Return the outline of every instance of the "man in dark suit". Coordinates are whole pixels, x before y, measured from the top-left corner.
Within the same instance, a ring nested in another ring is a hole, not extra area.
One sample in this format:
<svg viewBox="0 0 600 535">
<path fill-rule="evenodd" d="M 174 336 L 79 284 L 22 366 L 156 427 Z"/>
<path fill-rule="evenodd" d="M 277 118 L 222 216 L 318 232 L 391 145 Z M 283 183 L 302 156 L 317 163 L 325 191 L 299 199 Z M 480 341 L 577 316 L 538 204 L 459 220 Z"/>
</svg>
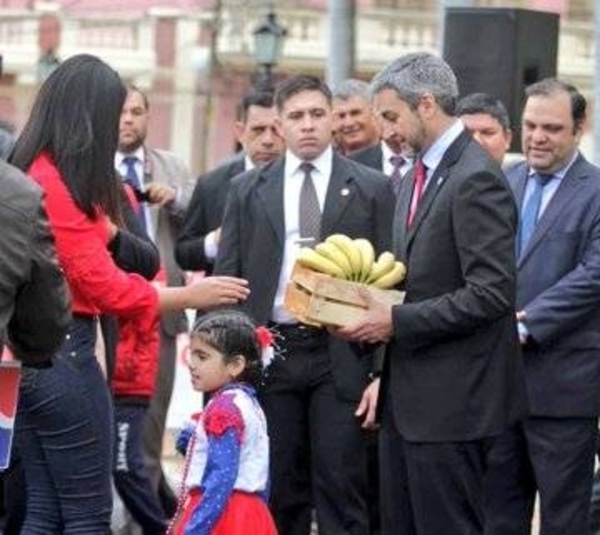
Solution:
<svg viewBox="0 0 600 535">
<path fill-rule="evenodd" d="M 365 445 L 360 422 L 355 414 L 357 401 L 368 384 L 373 355 L 330 335 L 326 330 L 299 325 L 283 305 L 284 295 L 299 245 L 321 241 L 334 232 L 369 239 L 378 253 L 390 247 L 394 195 L 385 177 L 334 152 L 331 146 L 332 128 L 331 93 L 325 84 L 312 76 L 295 76 L 278 86 L 275 97 L 280 127 L 287 146 L 285 157 L 240 176 L 232 184 L 225 214 L 215 273 L 242 274 L 249 279 L 251 294 L 244 307 L 258 322 L 270 324 L 283 338 L 279 341 L 281 353 L 267 369 L 261 397 L 266 414 L 271 442 L 271 505 L 280 535 L 309 535 L 312 504 L 316 509 L 320 535 L 365 535 L 369 533 L 367 505 Z M 313 214 L 311 232 L 306 232 L 307 216 Z"/>
<path fill-rule="evenodd" d="M 407 265 L 405 304 L 391 307 L 371 298 L 368 311 L 361 320 L 339 331 L 342 336 L 367 343 L 388 342 L 381 384 L 380 462 L 381 466 L 382 535 L 463 535 L 483 534 L 482 486 L 487 452 L 494 438 L 515 422 L 524 409 L 524 387 L 514 315 L 516 278 L 514 252 L 517 215 L 513 197 L 500 168 L 471 137 L 453 114 L 458 93 L 455 75 L 444 61 L 427 53 L 404 55 L 383 69 L 373 80 L 374 106 L 384 121 L 396 124 L 418 156 L 414 169 L 400 187 L 394 220 L 394 254 Z M 372 412 L 379 385 L 375 381 L 365 394 Z"/>
<path fill-rule="evenodd" d="M 198 180 L 186 213 L 182 231 L 177 240 L 175 250 L 175 257 L 182 269 L 197 271 L 203 270 L 210 274 L 217 254 L 221 223 L 226 200 L 232 179 L 243 172 L 265 164 L 280 156 L 284 149 L 284 143 L 275 126 L 276 111 L 273 105 L 273 95 L 269 92 L 252 92 L 243 99 L 240 108 L 239 119 L 234 126 L 237 139 L 243 149 L 243 153 L 235 156 Z"/>
<path fill-rule="evenodd" d="M 540 500 L 541 534 L 548 535 L 588 533 L 588 511 L 596 446 L 597 420 L 600 408 L 600 170 L 586 161 L 578 150 L 586 115 L 586 99 L 572 86 L 555 79 L 546 79 L 527 88 L 522 120 L 522 146 L 526 161 L 509 171 L 509 180 L 521 211 L 517 283 L 517 319 L 524 358 L 530 413 L 527 419 L 505 434 L 492 450 L 487 486 L 486 535 L 508 535 L 529 533 L 536 491 Z"/>
</svg>

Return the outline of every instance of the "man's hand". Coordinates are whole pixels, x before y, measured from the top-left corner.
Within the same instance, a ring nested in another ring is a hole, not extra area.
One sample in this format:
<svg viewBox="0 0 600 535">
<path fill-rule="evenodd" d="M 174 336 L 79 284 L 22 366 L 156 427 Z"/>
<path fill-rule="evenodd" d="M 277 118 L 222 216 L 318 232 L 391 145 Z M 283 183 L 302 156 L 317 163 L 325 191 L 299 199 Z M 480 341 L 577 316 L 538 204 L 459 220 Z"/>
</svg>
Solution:
<svg viewBox="0 0 600 535">
<path fill-rule="evenodd" d="M 160 184 L 154 183 L 150 183 L 146 189 L 145 192 L 147 196 L 148 200 L 151 204 L 157 204 L 160 206 L 164 206 L 174 201 L 176 198 L 177 190 L 167 185 Z"/>
<path fill-rule="evenodd" d="M 367 429 L 375 429 L 377 426 L 376 421 L 376 412 L 379 393 L 380 379 L 376 378 L 367 386 L 363 393 L 362 397 L 354 414 L 359 418 L 364 416 L 362 424 L 362 428 Z"/>
<path fill-rule="evenodd" d="M 363 342 L 373 344 L 382 342 L 387 343 L 393 335 L 392 310 L 392 305 L 383 302 L 378 300 L 365 288 L 361 288 L 359 291 L 367 306 L 365 313 L 355 322 L 348 325 L 331 331 L 336 335 L 353 342 Z"/>
</svg>

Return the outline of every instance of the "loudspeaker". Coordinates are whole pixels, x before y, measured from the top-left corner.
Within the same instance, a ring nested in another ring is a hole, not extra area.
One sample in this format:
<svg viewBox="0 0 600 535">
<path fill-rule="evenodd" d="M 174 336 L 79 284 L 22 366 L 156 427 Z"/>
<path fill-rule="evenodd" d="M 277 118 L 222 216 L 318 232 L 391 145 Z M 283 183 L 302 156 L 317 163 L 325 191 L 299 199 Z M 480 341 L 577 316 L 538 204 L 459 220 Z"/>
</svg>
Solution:
<svg viewBox="0 0 600 535">
<path fill-rule="evenodd" d="M 488 93 L 500 99 L 505 105 L 509 113 L 513 135 L 512 151 L 521 153 L 521 142 L 520 129 L 522 108 L 525 101 L 524 91 L 527 86 L 544 78 L 556 76 L 559 18 L 557 14 L 530 10 L 501 8 L 446 8 L 443 53 L 444 58 L 453 69 L 457 77 L 461 97 L 477 91 Z"/>
</svg>

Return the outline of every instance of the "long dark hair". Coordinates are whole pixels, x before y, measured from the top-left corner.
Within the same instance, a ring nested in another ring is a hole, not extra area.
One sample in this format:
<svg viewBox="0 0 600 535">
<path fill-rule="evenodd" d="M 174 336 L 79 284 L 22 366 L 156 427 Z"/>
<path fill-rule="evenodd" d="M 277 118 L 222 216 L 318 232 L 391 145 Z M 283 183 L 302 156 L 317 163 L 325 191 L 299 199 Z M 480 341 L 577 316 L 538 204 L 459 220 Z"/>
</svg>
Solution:
<svg viewBox="0 0 600 535">
<path fill-rule="evenodd" d="M 126 97 L 126 88 L 116 71 L 94 55 L 81 54 L 70 58 L 60 65 L 48 78 L 40 89 L 28 120 L 14 147 L 10 161 L 25 172 L 41 151 L 48 151 L 58 168 L 66 185 L 76 204 L 88 217 L 95 219 L 98 207 L 116 222 L 120 220 L 119 203 L 119 188 L 114 166 L 114 156 L 118 142 L 120 113 Z"/>
</svg>

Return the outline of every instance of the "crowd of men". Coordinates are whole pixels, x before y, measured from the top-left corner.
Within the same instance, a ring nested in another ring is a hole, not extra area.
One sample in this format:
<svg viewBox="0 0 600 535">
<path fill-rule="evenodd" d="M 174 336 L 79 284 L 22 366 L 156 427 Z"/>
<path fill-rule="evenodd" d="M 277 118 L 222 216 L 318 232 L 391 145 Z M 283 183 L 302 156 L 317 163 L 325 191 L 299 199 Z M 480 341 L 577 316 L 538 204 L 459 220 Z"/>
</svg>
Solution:
<svg viewBox="0 0 600 535">
<path fill-rule="evenodd" d="M 271 453 L 270 504 L 280 535 L 308 535 L 315 515 L 320 535 L 426 535 L 451 534 L 522 535 L 530 533 L 536 495 L 539 496 L 541 535 L 587 534 L 600 529 L 597 498 L 590 515 L 600 404 L 600 170 L 578 151 L 586 120 L 586 100 L 574 86 L 557 79 L 541 80 L 527 88 L 520 126 L 511 125 L 503 103 L 481 92 L 460 98 L 456 76 L 441 58 L 420 52 L 399 57 L 369 81 L 349 80 L 332 89 L 315 76 L 296 75 L 280 83 L 274 93 L 253 91 L 242 100 L 234 130 L 242 150 L 195 182 L 177 156 L 145 146 L 150 107 L 143 92 L 131 86 L 122 114 L 115 167 L 134 190 L 139 225 L 161 255 L 158 284 L 183 285 L 183 270 L 247 278 L 252 292 L 242 308 L 278 334 L 279 354 L 265 376 L 260 397 L 268 422 Z M 335 233 L 369 239 L 378 253 L 390 249 L 407 267 L 405 304 L 392 306 L 365 294 L 368 306 L 361 320 L 334 331 L 300 324 L 284 306 L 284 296 L 299 244 L 310 246 Z M 176 335 L 186 329 L 183 316 L 162 316 L 159 372 L 153 395 L 143 399 L 122 389 L 115 397 L 118 450 L 132 452 L 127 462 L 115 464 L 116 489 L 144 533 L 157 533 L 173 513 L 177 501 L 161 469 L 161 444 L 173 381 Z M 522 156 L 520 163 L 502 167 L 516 128 L 521 128 Z M 114 365 L 106 350 L 109 380 Z"/>
</svg>

